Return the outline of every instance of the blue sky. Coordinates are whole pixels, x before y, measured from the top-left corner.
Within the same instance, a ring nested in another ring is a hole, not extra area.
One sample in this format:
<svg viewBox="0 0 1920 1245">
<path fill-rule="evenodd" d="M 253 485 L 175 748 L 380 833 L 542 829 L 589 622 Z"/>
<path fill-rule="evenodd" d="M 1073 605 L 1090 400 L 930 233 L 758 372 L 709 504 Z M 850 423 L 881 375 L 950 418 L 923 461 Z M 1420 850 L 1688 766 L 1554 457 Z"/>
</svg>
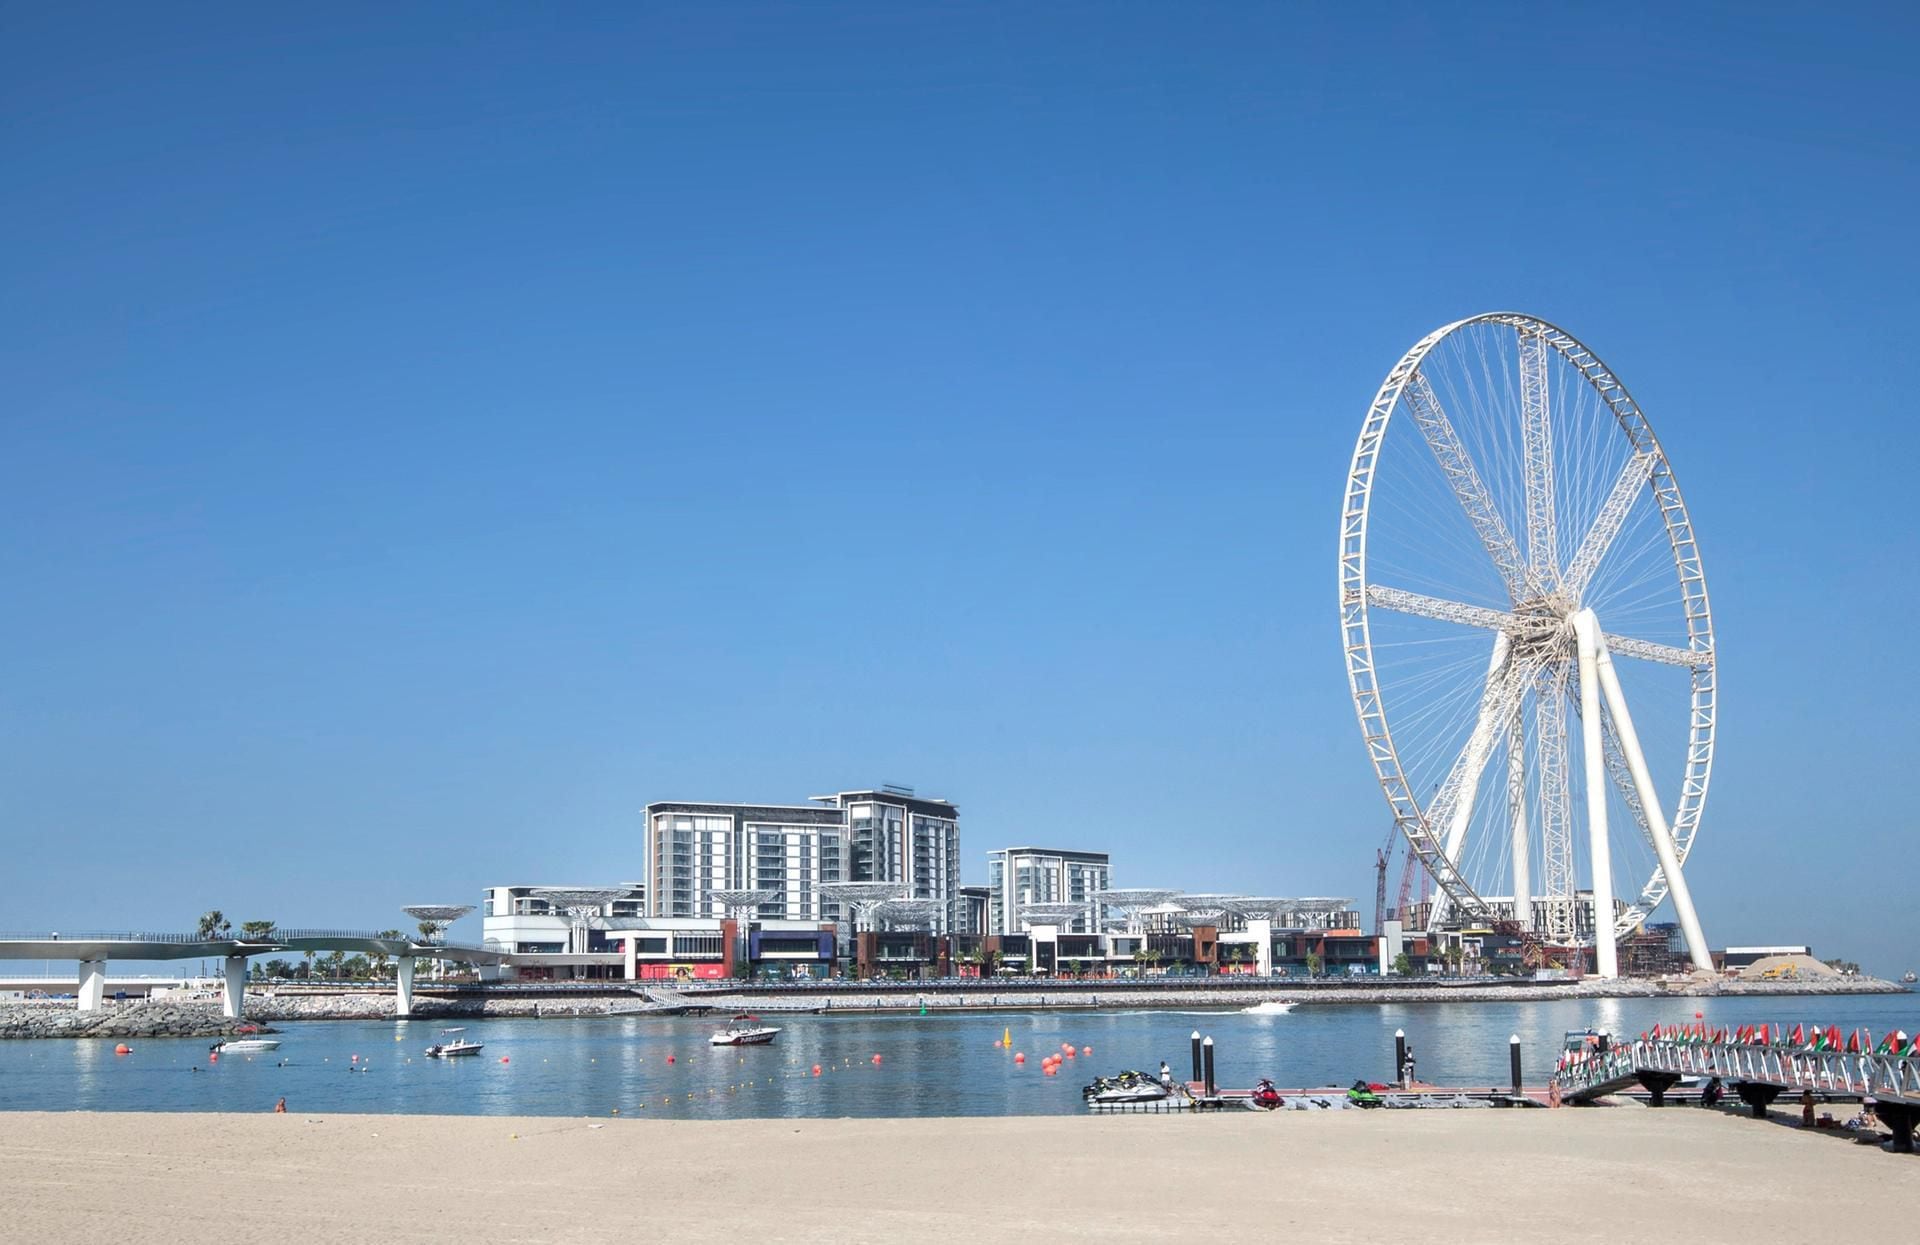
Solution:
<svg viewBox="0 0 1920 1245">
<path fill-rule="evenodd" d="M 1110 848 L 1125 883 L 1368 897 L 1386 816 L 1356 731 L 1337 644 L 1333 557 L 1342 477 L 1362 413 L 1387 367 L 1422 333 L 1464 313 L 1513 306 L 1568 325 L 1618 368 L 1658 427 L 1696 514 L 1723 654 L 1721 754 L 1691 881 L 1714 942 L 1805 941 L 1892 972 L 1920 963 L 1883 880 L 1911 857 L 1914 660 L 1897 621 L 1915 614 L 1910 359 L 1917 300 L 1909 8 L 1794 14 L 1762 6 L 1475 8 L 1324 6 L 336 6 L 315 12 L 5 5 L 0 76 L 0 574 L 10 606 L 0 618 L 0 928 L 186 925 L 205 907 L 296 924 L 385 925 L 402 902 L 475 900 L 486 883 L 639 877 L 639 808 L 650 799 L 784 800 L 887 780 L 959 801 L 969 870 L 1014 841 Z"/>
</svg>

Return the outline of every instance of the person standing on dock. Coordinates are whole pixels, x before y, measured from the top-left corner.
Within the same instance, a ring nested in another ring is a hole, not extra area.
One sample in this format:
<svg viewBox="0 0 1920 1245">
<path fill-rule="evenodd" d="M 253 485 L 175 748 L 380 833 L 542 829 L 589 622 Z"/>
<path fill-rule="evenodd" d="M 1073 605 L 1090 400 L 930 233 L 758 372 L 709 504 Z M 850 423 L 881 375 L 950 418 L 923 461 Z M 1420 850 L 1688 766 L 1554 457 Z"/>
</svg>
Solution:
<svg viewBox="0 0 1920 1245">
<path fill-rule="evenodd" d="M 1170 1065 L 1163 1059 L 1160 1064 L 1160 1080 L 1163 1087 L 1170 1091 L 1173 1087 L 1173 1080 Z"/>
</svg>

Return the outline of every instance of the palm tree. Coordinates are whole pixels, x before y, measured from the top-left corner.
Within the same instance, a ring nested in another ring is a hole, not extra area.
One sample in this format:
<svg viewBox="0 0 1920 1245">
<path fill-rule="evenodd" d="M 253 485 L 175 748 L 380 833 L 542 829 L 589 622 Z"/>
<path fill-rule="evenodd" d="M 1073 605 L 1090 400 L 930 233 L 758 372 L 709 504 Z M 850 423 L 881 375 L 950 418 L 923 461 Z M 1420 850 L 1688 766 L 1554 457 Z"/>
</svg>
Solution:
<svg viewBox="0 0 1920 1245">
<path fill-rule="evenodd" d="M 197 934 L 203 941 L 228 937 L 231 927 L 220 910 L 209 910 L 200 917 L 197 928 Z"/>
<path fill-rule="evenodd" d="M 381 951 L 371 952 L 370 958 L 378 976 L 384 977 L 390 960 L 388 953 Z M 397 941 L 404 937 L 401 931 L 397 929 L 386 929 L 378 932 L 376 936 L 382 940 Z"/>
<path fill-rule="evenodd" d="M 266 942 L 271 940 L 277 927 L 273 920 L 255 920 L 245 922 L 240 926 L 242 939 L 251 942 Z"/>
<path fill-rule="evenodd" d="M 303 953 L 302 978 L 311 980 L 315 955 L 314 950 L 308 950 Z"/>
<path fill-rule="evenodd" d="M 421 935 L 422 941 L 430 943 L 435 941 L 440 934 L 440 926 L 435 922 L 422 920 L 417 926 L 418 933 Z"/>
</svg>

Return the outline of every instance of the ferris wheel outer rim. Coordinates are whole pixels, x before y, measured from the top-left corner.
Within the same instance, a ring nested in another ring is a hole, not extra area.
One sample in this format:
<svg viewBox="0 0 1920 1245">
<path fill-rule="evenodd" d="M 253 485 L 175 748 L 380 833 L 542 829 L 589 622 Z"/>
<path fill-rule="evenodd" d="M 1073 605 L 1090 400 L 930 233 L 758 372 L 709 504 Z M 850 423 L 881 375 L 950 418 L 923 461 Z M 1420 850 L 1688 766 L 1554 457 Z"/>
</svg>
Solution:
<svg viewBox="0 0 1920 1245">
<path fill-rule="evenodd" d="M 1401 765 L 1375 671 L 1366 590 L 1367 532 L 1378 453 L 1406 384 L 1432 350 L 1457 331 L 1485 322 L 1534 327 L 1593 388 L 1635 449 L 1653 456 L 1648 488 L 1653 491 L 1669 541 L 1687 624 L 1689 646 L 1708 660 L 1689 668 L 1690 700 L 1687 757 L 1670 827 L 1676 854 L 1684 866 L 1697 836 L 1710 781 L 1717 724 L 1718 667 L 1708 592 L 1692 521 L 1669 461 L 1647 417 L 1618 377 L 1587 344 L 1553 322 L 1521 311 L 1493 311 L 1457 319 L 1421 337 L 1388 372 L 1369 408 L 1348 469 L 1338 553 L 1338 583 L 1344 655 L 1356 714 L 1378 780 L 1409 849 L 1426 858 L 1415 838 L 1415 828 L 1430 838 L 1431 828 Z M 1667 884 L 1657 865 L 1636 899 L 1615 922 L 1615 937 L 1631 932 L 1667 897 Z M 1449 897 L 1467 913 L 1490 911 L 1457 870 L 1452 880 L 1433 874 Z"/>
</svg>

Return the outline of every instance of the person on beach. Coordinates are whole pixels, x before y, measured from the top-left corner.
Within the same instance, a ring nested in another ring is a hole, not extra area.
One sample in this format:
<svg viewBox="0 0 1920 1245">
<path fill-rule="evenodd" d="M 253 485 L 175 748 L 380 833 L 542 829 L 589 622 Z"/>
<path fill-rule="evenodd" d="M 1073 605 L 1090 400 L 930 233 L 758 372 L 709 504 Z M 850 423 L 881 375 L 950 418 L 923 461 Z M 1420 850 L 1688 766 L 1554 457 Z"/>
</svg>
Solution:
<svg viewBox="0 0 1920 1245">
<path fill-rule="evenodd" d="M 1173 1081 L 1169 1064 L 1163 1059 L 1160 1064 L 1160 1080 L 1162 1084 L 1166 1089 L 1171 1090 L 1173 1086 Z"/>
<path fill-rule="evenodd" d="M 1557 1108 L 1561 1106 L 1561 1092 L 1559 1084 L 1557 1080 L 1549 1082 L 1548 1091 L 1548 1104 L 1550 1108 Z"/>
<path fill-rule="evenodd" d="M 277 1114 L 287 1114 L 287 1109 L 286 1098 L 283 1096 L 278 1099 L 273 1110 Z"/>
<path fill-rule="evenodd" d="M 1808 1088 L 1803 1090 L 1801 1098 L 1802 1118 L 1802 1126 L 1810 1128 L 1815 1126 L 1815 1098 L 1812 1090 Z"/>
</svg>

